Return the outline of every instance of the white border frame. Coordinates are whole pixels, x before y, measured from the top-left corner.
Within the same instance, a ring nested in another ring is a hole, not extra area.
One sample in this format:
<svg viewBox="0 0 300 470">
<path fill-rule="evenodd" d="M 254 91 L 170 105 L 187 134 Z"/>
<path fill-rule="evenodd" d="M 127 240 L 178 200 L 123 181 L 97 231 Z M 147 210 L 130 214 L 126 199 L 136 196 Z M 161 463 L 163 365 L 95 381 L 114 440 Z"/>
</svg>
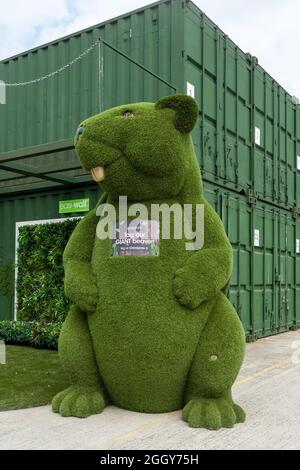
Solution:
<svg viewBox="0 0 300 470">
<path fill-rule="evenodd" d="M 58 223 L 63 222 L 67 220 L 78 220 L 83 218 L 85 216 L 77 217 L 66 217 L 62 218 L 48 219 L 28 221 L 24 221 L 16 222 L 15 225 L 15 273 L 14 296 L 14 321 L 17 321 L 17 309 L 18 305 L 17 290 L 18 268 L 18 261 L 19 235 L 19 231 L 21 227 L 25 226 L 42 225 L 54 223 Z"/>
</svg>

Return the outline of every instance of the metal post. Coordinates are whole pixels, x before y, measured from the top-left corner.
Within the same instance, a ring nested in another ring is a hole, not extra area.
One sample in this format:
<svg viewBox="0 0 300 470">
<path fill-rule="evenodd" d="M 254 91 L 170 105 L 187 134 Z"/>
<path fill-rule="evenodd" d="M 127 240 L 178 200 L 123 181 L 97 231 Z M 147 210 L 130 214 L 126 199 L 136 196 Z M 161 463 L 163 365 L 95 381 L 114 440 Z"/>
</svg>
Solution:
<svg viewBox="0 0 300 470">
<path fill-rule="evenodd" d="M 102 112 L 104 108 L 104 64 L 103 51 L 102 42 L 103 41 L 99 40 L 98 47 L 98 63 L 99 83 L 99 108 L 100 112 Z"/>
</svg>

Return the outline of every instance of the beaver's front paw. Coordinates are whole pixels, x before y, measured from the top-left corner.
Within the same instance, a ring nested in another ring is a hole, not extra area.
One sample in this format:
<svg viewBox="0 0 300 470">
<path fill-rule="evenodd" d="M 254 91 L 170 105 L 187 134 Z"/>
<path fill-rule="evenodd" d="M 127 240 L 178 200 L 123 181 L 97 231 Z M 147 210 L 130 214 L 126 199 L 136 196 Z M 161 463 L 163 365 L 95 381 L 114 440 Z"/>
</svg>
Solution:
<svg viewBox="0 0 300 470">
<path fill-rule="evenodd" d="M 94 277 L 90 276 L 87 278 L 71 276 L 66 276 L 65 283 L 65 293 L 68 298 L 73 302 L 82 310 L 88 313 L 92 313 L 96 310 L 98 299 L 98 294 L 97 285 Z"/>
<path fill-rule="evenodd" d="M 230 428 L 234 426 L 234 424 L 245 421 L 245 414 L 241 407 L 235 404 L 230 402 L 224 398 L 213 399 L 201 398 L 194 398 L 187 403 L 183 410 L 183 418 L 191 427 L 204 428 L 212 430 L 217 430 L 221 428 Z"/>
<path fill-rule="evenodd" d="M 195 309 L 201 304 L 203 300 L 199 295 L 199 285 L 197 286 L 194 285 L 194 282 L 190 275 L 188 270 L 181 268 L 176 271 L 173 282 L 173 288 L 174 294 L 177 299 L 179 303 L 191 309 Z"/>
<path fill-rule="evenodd" d="M 70 387 L 57 394 L 52 401 L 52 410 L 66 417 L 74 416 L 72 417 L 84 418 L 94 414 L 98 414 L 102 412 L 106 406 L 105 399 L 101 391 L 93 387 L 75 386 L 70 386 Z"/>
</svg>

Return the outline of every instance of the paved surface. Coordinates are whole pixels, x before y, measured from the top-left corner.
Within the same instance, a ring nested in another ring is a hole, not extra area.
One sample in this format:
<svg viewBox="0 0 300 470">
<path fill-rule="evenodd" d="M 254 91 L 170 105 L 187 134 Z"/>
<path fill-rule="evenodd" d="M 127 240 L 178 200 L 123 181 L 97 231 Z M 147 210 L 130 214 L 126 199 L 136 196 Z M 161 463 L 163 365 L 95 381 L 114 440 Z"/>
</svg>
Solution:
<svg viewBox="0 0 300 470">
<path fill-rule="evenodd" d="M 0 449 L 167 449 L 198 450 L 207 449 L 300 449 L 300 330 L 275 336 L 247 345 L 247 353 L 245 363 L 234 388 L 234 399 L 247 410 L 247 420 L 245 424 L 236 425 L 233 429 L 225 429 L 215 432 L 202 429 L 191 429 L 181 420 L 180 412 L 150 415 L 130 412 L 113 407 L 107 408 L 102 414 L 83 420 L 75 418 L 63 418 L 51 412 L 50 407 L 43 407 L 0 413 Z"/>
</svg>

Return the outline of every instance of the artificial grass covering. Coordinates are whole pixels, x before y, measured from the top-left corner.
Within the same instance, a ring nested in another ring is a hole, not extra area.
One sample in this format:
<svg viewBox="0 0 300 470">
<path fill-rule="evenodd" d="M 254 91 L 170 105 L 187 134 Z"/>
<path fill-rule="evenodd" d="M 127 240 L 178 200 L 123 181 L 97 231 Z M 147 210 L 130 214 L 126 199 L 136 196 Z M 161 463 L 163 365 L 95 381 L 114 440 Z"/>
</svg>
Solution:
<svg viewBox="0 0 300 470">
<path fill-rule="evenodd" d="M 20 346 L 6 346 L 6 364 L 0 364 L 0 411 L 44 405 L 49 404 L 54 395 L 69 385 L 68 379 L 63 371 L 56 351 L 41 350 Z"/>
<path fill-rule="evenodd" d="M 149 210 L 151 204 L 192 204 L 194 227 L 196 204 L 204 204 L 204 247 L 196 251 L 186 251 L 184 239 L 161 239 L 159 256 L 112 256 L 112 239 L 101 240 L 96 235 L 97 224 L 104 215 L 98 217 L 94 209 L 78 225 L 72 235 L 64 253 L 66 295 L 75 303 L 62 329 L 59 344 L 59 353 L 72 385 L 53 399 L 53 410 L 64 416 L 84 417 L 101 411 L 110 402 L 127 409 L 144 412 L 166 412 L 184 407 L 183 417 L 190 426 L 217 429 L 231 426 L 245 419 L 244 411 L 232 402 L 231 389 L 242 363 L 245 345 L 244 331 L 236 312 L 224 294 L 232 269 L 232 250 L 221 220 L 203 196 L 202 180 L 190 134 L 197 120 L 198 110 L 196 102 L 186 95 L 173 95 L 152 103 L 144 103 L 122 106 L 104 112 L 81 123 L 75 138 L 76 151 L 84 168 L 91 170 L 99 166 L 104 167 L 105 177 L 100 184 L 104 194 L 103 201 L 111 203 L 118 211 L 118 196 L 127 196 L 129 204 L 141 201 Z"/>
</svg>

